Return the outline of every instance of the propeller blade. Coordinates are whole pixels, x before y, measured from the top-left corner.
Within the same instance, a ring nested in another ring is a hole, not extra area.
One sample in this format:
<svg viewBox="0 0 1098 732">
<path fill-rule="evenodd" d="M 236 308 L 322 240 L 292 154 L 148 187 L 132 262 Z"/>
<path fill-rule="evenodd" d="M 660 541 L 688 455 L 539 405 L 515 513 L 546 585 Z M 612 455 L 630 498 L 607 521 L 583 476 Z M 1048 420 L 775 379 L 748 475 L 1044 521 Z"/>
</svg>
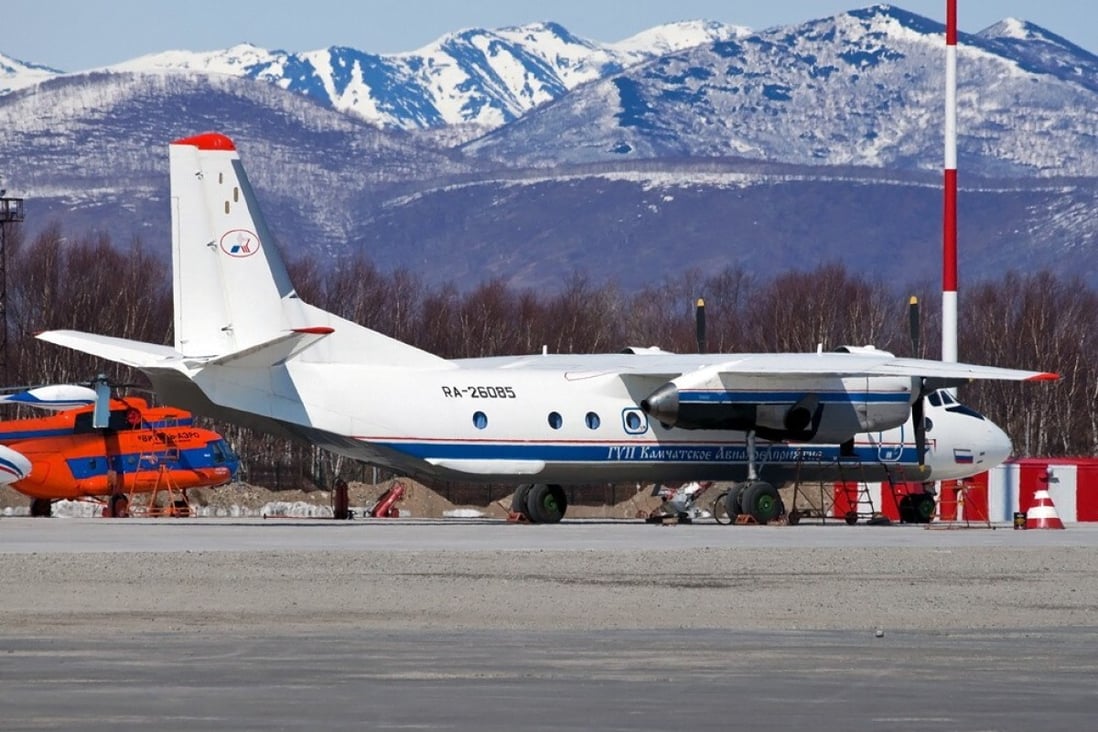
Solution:
<svg viewBox="0 0 1098 732">
<path fill-rule="evenodd" d="M 917 454 L 918 466 L 925 466 L 926 442 L 925 401 L 924 391 L 920 388 L 920 393 L 918 397 L 912 405 L 912 418 L 914 429 L 914 435 Z"/>
<path fill-rule="evenodd" d="M 696 324 L 696 336 L 698 351 L 700 353 L 707 353 L 705 302 L 703 298 L 698 298 L 696 302 L 695 318 Z"/>
<path fill-rule="evenodd" d="M 921 358 L 921 328 L 918 297 L 911 296 L 909 302 L 909 331 L 912 347 L 912 356 L 915 358 Z"/>
<path fill-rule="evenodd" d="M 93 427 L 97 429 L 103 429 L 109 427 L 110 409 L 110 385 L 107 379 L 104 375 L 100 374 L 93 382 L 93 386 L 96 396 L 95 408 L 93 414 Z"/>
</svg>

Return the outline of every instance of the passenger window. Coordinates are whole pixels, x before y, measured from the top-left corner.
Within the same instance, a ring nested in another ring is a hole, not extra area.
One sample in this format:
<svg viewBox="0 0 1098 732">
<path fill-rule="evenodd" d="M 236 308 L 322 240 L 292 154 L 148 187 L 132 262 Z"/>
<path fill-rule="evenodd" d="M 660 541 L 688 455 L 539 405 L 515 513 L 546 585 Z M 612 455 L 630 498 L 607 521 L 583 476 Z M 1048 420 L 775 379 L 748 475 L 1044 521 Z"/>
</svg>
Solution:
<svg viewBox="0 0 1098 732">
<path fill-rule="evenodd" d="M 588 412 L 585 417 L 585 422 L 587 427 L 592 430 L 595 430 L 599 428 L 601 421 L 597 413 L 592 412 Z"/>
<path fill-rule="evenodd" d="M 487 417 L 485 413 L 480 411 L 476 411 L 473 416 L 473 423 L 476 428 L 482 430 L 486 428 L 487 424 Z"/>
<path fill-rule="evenodd" d="M 630 408 L 623 411 L 622 416 L 623 426 L 626 433 L 631 434 L 642 434 L 646 432 L 648 427 L 646 418 L 640 409 Z"/>
<path fill-rule="evenodd" d="M 554 411 L 548 415 L 548 422 L 551 427 L 556 430 L 561 428 L 563 423 L 562 417 L 559 413 Z"/>
</svg>

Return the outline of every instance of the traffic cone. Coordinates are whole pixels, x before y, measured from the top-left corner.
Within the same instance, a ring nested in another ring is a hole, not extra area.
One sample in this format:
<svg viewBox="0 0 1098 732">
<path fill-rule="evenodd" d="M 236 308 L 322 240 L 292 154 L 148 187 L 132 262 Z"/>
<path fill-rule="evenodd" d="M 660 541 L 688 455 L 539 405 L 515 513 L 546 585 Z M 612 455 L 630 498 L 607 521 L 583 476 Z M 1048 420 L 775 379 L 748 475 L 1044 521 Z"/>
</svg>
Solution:
<svg viewBox="0 0 1098 732">
<path fill-rule="evenodd" d="M 1047 488 L 1041 488 L 1034 494 L 1034 502 L 1026 512 L 1026 529 L 1061 529 L 1065 528 L 1057 512 Z"/>
</svg>

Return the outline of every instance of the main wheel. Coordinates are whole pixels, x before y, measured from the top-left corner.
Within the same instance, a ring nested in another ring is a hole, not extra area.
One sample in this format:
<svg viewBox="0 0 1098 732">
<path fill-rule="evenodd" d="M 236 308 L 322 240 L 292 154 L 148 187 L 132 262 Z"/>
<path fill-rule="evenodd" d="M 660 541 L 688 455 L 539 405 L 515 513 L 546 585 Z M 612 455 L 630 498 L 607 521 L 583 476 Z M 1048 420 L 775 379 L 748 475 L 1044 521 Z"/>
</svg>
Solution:
<svg viewBox="0 0 1098 732">
<path fill-rule="evenodd" d="M 915 522 L 920 523 L 930 523 L 934 516 L 936 508 L 936 504 L 933 496 L 928 493 L 913 496 Z"/>
<path fill-rule="evenodd" d="M 725 495 L 725 509 L 730 523 L 735 521 L 738 516 L 744 512 L 743 508 L 742 499 L 747 483 L 735 483 L 729 491 Z"/>
<path fill-rule="evenodd" d="M 129 504 L 127 496 L 123 494 L 112 494 L 109 499 L 108 508 L 108 516 L 116 518 L 129 518 L 129 513 L 128 508 Z"/>
<path fill-rule="evenodd" d="M 711 512 L 717 524 L 726 525 L 730 524 L 736 519 L 728 513 L 727 503 L 728 491 L 723 491 L 714 500 L 711 507 Z"/>
<path fill-rule="evenodd" d="M 773 485 L 762 481 L 756 481 L 749 484 L 745 489 L 741 500 L 744 513 L 751 515 L 758 524 L 766 524 L 782 515 L 785 510 L 777 490 Z"/>
<path fill-rule="evenodd" d="M 533 488 L 533 484 L 520 484 L 513 492 L 511 510 L 512 514 L 518 514 L 528 520 L 532 520 L 527 505 L 527 498 L 531 489 Z"/>
<path fill-rule="evenodd" d="M 52 514 L 52 502 L 48 499 L 36 498 L 31 500 L 30 507 L 30 515 L 33 517 L 50 517 Z"/>
<path fill-rule="evenodd" d="M 528 519 L 535 523 L 559 523 L 567 510 L 567 497 L 561 486 L 552 484 L 536 484 L 531 487 L 526 498 Z"/>
</svg>

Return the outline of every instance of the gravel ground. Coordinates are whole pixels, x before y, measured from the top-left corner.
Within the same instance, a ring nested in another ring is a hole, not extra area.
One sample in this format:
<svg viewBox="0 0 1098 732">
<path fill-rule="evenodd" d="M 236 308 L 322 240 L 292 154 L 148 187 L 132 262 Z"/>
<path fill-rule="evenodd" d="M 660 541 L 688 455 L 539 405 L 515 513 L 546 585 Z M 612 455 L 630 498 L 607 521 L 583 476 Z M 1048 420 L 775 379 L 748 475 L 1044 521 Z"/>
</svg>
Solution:
<svg viewBox="0 0 1098 732">
<path fill-rule="evenodd" d="M 320 628 L 407 629 L 651 629 L 894 629 L 949 630 L 1098 626 L 1098 575 L 1093 571 L 1096 552 L 1092 547 L 980 547 L 945 552 L 932 548 L 842 548 L 529 551 L 208 551 L 120 553 L 4 553 L 0 520 L 0 619 L 4 633 L 79 633 L 269 629 L 279 632 Z"/>
</svg>

